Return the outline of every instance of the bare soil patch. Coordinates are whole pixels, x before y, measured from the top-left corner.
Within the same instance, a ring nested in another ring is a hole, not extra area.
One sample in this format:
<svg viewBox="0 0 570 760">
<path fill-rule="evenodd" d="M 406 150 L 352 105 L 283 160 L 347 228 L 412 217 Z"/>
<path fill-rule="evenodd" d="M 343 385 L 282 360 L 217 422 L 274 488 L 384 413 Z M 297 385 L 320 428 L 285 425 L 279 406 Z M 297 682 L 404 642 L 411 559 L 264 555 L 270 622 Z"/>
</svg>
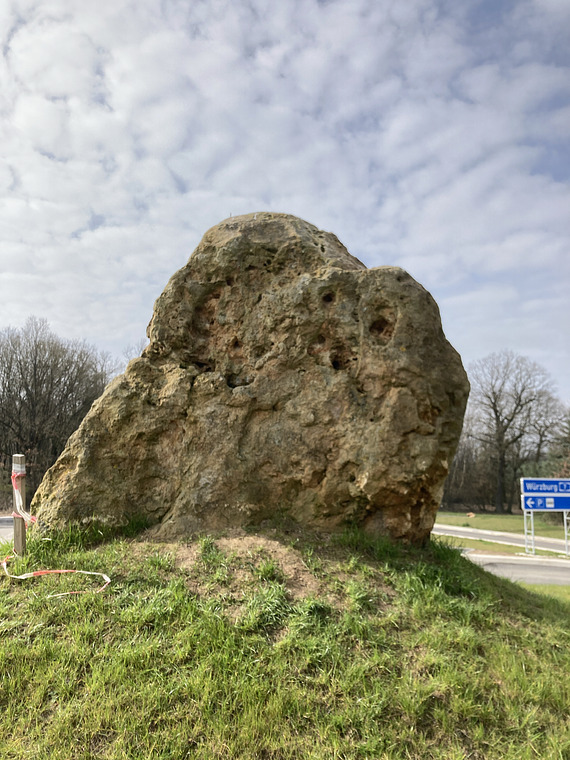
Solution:
<svg viewBox="0 0 570 760">
<path fill-rule="evenodd" d="M 337 609 L 347 606 L 343 585 L 350 580 L 350 574 L 343 569 L 343 552 L 338 553 L 332 545 L 329 534 L 318 535 L 317 540 L 322 549 L 318 554 L 306 548 L 303 531 L 287 529 L 285 533 L 272 529 L 253 534 L 238 528 L 214 537 L 204 537 L 178 542 L 160 542 L 152 540 L 152 534 L 146 533 L 132 547 L 136 553 L 171 555 L 175 566 L 185 572 L 189 591 L 199 597 L 218 598 L 231 618 L 236 619 L 242 612 L 244 598 L 253 590 L 262 586 L 268 581 L 278 581 L 284 588 L 288 599 L 293 604 L 308 598 L 318 599 Z M 209 541 L 209 555 L 204 553 L 204 541 Z M 334 584 L 329 580 L 335 578 Z"/>
<path fill-rule="evenodd" d="M 323 596 L 327 593 L 324 585 L 307 566 L 300 550 L 281 541 L 260 534 L 252 535 L 239 530 L 214 540 L 216 547 L 225 559 L 220 559 L 220 564 L 227 566 L 229 578 L 226 583 L 227 590 L 236 590 L 255 580 L 256 574 L 267 560 L 272 560 L 278 572 L 278 579 L 283 583 L 291 600 L 295 601 L 312 596 Z M 175 552 L 175 561 L 177 566 L 198 575 L 195 581 L 199 581 L 201 560 L 199 542 L 177 546 Z"/>
</svg>

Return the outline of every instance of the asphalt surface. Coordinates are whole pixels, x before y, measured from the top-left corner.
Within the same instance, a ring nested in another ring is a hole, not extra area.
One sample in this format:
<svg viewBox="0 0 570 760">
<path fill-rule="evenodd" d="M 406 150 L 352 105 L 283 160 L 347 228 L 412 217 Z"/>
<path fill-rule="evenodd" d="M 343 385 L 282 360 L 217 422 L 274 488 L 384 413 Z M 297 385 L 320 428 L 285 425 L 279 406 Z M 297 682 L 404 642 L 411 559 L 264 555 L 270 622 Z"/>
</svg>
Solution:
<svg viewBox="0 0 570 760">
<path fill-rule="evenodd" d="M 441 524 L 437 523 L 431 532 L 435 535 L 445 535 L 478 540 L 488 540 L 494 543 L 517 546 L 525 548 L 525 535 L 502 532 Z M 535 533 L 535 548 L 537 549 L 559 553 L 565 553 L 565 541 L 560 539 L 546 538 L 542 538 Z"/>
<path fill-rule="evenodd" d="M 558 558 L 510 555 L 489 554 L 472 550 L 466 550 L 466 556 L 472 561 L 498 576 L 531 584 L 562 585 L 570 585 L 570 558 Z M 469 539 L 484 540 L 520 547 L 524 552 L 525 542 L 524 535 L 438 524 L 431 532 L 436 535 L 446 535 Z M 535 548 L 560 553 L 565 553 L 565 541 L 559 539 L 541 538 L 535 534 Z"/>
<path fill-rule="evenodd" d="M 12 540 L 13 534 L 13 518 L 10 516 L 0 516 L 0 541 L 7 541 Z"/>
<path fill-rule="evenodd" d="M 466 555 L 471 561 L 481 566 L 486 570 L 498 576 L 514 581 L 520 581 L 530 584 L 559 585 L 570 585 L 570 560 L 545 557 L 521 556 L 512 556 L 492 554 L 486 554 L 470 551 Z"/>
</svg>

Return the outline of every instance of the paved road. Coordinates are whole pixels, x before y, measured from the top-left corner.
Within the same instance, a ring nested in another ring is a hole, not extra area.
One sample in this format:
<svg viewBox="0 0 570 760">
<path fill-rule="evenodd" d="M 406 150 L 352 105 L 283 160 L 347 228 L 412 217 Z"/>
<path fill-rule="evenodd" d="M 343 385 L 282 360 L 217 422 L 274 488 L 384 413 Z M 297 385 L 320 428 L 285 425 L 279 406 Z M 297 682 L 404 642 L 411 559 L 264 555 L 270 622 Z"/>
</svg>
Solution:
<svg viewBox="0 0 570 760">
<path fill-rule="evenodd" d="M 515 581 L 521 581 L 531 584 L 562 585 L 570 585 L 570 560 L 556 559 L 548 557 L 514 556 L 478 553 L 471 551 L 466 555 L 470 560 L 496 575 Z"/>
<path fill-rule="evenodd" d="M 0 516 L 0 541 L 7 541 L 12 540 L 13 534 L 13 518 L 11 517 Z"/>
<path fill-rule="evenodd" d="M 543 557 L 489 554 L 482 553 L 471 550 L 466 553 L 469 559 L 494 574 L 515 581 L 521 581 L 532 584 L 565 585 L 570 585 L 570 559 L 559 559 Z M 437 535 L 446 535 L 466 538 L 492 541 L 496 543 L 517 546 L 524 550 L 524 536 L 509 533 L 438 524 L 434 528 L 432 532 Z M 535 548 L 560 553 L 565 553 L 565 541 L 560 539 L 542 538 L 535 536 Z"/>
<path fill-rule="evenodd" d="M 460 526 L 452 526 L 437 523 L 431 532 L 435 535 L 445 535 L 471 539 L 492 541 L 494 543 L 525 547 L 525 535 L 471 528 Z M 543 550 L 558 553 L 565 553 L 565 541 L 560 539 L 546 538 L 535 535 L 535 548 Z"/>
</svg>

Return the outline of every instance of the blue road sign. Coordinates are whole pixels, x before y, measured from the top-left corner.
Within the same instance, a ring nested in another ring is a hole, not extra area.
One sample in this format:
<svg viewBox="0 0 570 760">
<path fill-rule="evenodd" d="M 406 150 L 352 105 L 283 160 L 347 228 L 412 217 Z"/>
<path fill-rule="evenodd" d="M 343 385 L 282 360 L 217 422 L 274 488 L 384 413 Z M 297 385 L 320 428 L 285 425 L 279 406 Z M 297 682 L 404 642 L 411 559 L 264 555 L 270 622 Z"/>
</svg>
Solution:
<svg viewBox="0 0 570 760">
<path fill-rule="evenodd" d="M 570 510 L 570 479 L 564 479 L 544 478 L 540 479 L 532 478 L 521 478 L 521 496 L 523 509 L 527 510 L 546 511 L 566 511 Z"/>
<path fill-rule="evenodd" d="M 523 508 L 527 510 L 544 511 L 570 511 L 570 498 L 567 496 L 543 496 L 539 497 L 535 496 L 530 496 L 525 494 L 523 497 Z"/>
<path fill-rule="evenodd" d="M 521 478 L 521 494 L 552 495 L 565 495 L 570 497 L 570 479 L 540 478 Z"/>
</svg>

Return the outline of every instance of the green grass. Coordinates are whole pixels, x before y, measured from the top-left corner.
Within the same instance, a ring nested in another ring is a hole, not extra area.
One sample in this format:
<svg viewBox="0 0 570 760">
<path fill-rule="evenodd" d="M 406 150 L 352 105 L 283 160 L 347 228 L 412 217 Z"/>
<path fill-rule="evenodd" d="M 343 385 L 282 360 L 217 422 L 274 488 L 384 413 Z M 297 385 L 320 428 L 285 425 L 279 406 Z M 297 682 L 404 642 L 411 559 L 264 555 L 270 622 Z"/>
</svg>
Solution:
<svg viewBox="0 0 570 760">
<path fill-rule="evenodd" d="M 477 514 L 470 519 L 465 513 L 443 512 L 437 512 L 436 524 L 442 524 L 479 529 L 507 532 L 524 535 L 524 515 L 511 515 Z M 554 525 L 548 522 L 538 513 L 534 516 L 535 536 L 564 539 L 564 525 Z"/>
<path fill-rule="evenodd" d="M 536 593 L 560 600 L 570 605 L 570 586 L 554 585 L 544 585 L 538 584 L 534 585 L 523 583 L 518 583 L 523 587 Z"/>
<path fill-rule="evenodd" d="M 524 547 L 506 544 L 501 544 L 490 541 L 478 539 L 466 539 L 453 536 L 441 536 L 440 540 L 444 540 L 451 546 L 459 549 L 463 548 L 467 548 L 482 552 L 504 555 L 508 554 L 517 555 L 525 555 Z M 551 551 L 536 549 L 534 556 L 541 556 L 559 559 L 570 559 L 563 553 L 559 554 Z"/>
<path fill-rule="evenodd" d="M 407 549 L 351 531 L 332 539 L 306 533 L 275 535 L 261 549 L 242 551 L 209 537 L 182 545 L 155 545 L 134 540 L 70 532 L 47 541 L 30 539 L 26 558 L 12 562 L 10 570 L 19 574 L 43 567 L 92 570 L 109 574 L 113 583 L 104 593 L 48 598 L 50 592 L 96 588 L 99 580 L 79 575 L 47 576 L 26 581 L 0 580 L 0 756 L 4 760 L 48 760 L 154 758 L 293 760 L 499 759 L 570 758 L 570 604 L 489 575 L 441 541 L 421 550 Z"/>
</svg>

